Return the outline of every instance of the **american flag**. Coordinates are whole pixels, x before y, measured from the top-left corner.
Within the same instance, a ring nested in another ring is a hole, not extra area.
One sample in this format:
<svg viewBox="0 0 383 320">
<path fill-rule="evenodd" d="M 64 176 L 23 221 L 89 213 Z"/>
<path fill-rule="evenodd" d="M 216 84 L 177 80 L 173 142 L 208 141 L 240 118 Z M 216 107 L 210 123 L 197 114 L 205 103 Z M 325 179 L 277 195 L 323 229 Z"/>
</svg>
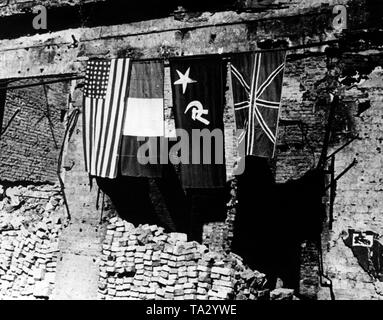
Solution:
<svg viewBox="0 0 383 320">
<path fill-rule="evenodd" d="M 125 107 L 124 107 L 128 85 L 130 64 L 130 59 L 113 59 L 111 60 L 101 59 L 88 61 L 86 72 L 83 111 L 83 135 L 86 171 L 92 176 L 114 179 L 117 176 L 119 148 L 122 135 L 122 126 L 124 117 Z"/>
<path fill-rule="evenodd" d="M 232 57 L 230 66 L 232 79 L 234 104 L 236 119 L 237 129 L 244 129 L 242 135 L 240 135 L 238 143 L 243 143 L 246 139 L 246 155 L 251 155 L 263 157 L 274 157 L 278 123 L 282 90 L 283 74 L 285 63 L 285 52 L 271 52 L 269 53 L 250 53 L 240 54 Z"/>
</svg>

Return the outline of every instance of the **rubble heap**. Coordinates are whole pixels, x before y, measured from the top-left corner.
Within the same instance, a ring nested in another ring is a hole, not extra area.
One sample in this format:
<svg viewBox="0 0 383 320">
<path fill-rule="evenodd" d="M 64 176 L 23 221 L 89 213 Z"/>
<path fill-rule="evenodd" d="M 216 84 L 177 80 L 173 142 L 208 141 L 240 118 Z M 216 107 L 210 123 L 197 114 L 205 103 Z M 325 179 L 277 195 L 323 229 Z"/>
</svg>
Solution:
<svg viewBox="0 0 383 320">
<path fill-rule="evenodd" d="M 291 299 L 293 295 L 292 291 L 286 290 L 270 292 L 265 288 L 266 276 L 247 267 L 239 256 L 229 252 L 222 246 L 223 250 L 214 250 L 214 242 L 209 246 L 195 242 L 188 242 L 186 234 L 172 233 L 165 233 L 162 227 L 151 225 L 141 225 L 137 227 L 117 217 L 108 217 L 102 245 L 98 293 L 100 299 L 173 299 L 177 300 L 238 299 Z M 4 187 L 0 186 L 0 299 L 50 299 L 55 285 L 56 267 L 59 250 L 59 237 L 62 230 L 67 224 L 60 189 L 56 186 L 48 186 Z M 229 210 L 227 226 L 232 222 L 230 215 L 235 207 L 235 196 L 228 206 Z M 230 227 L 226 227 L 226 235 L 220 237 L 230 246 Z"/>
<path fill-rule="evenodd" d="M 0 185 L 0 299 L 48 299 L 52 292 L 54 287 L 58 247 L 58 240 L 60 232 L 65 223 L 63 216 L 63 201 L 60 194 L 60 189 L 56 186 L 35 186 L 4 188 Z"/>
<path fill-rule="evenodd" d="M 264 274 L 251 270 L 243 264 L 242 259 L 235 254 L 210 251 L 207 247 L 196 242 L 188 242 L 185 234 L 174 233 L 166 234 L 163 228 L 152 225 L 141 225 L 136 228 L 131 224 L 117 217 L 110 218 L 102 248 L 102 259 L 100 265 L 99 288 L 99 295 L 101 299 L 173 299 L 178 300 L 198 299 L 202 300 L 213 299 L 266 299 L 270 296 L 268 290 L 263 289 L 267 279 Z"/>
</svg>

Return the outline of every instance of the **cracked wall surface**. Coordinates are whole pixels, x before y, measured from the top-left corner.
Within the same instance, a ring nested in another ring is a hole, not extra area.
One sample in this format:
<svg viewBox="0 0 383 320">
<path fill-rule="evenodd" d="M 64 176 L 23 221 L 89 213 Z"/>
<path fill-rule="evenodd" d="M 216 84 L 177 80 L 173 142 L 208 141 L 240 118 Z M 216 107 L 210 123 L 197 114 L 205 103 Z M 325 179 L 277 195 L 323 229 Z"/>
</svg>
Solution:
<svg viewBox="0 0 383 320">
<path fill-rule="evenodd" d="M 334 229 L 330 232 L 328 247 L 325 252 L 325 266 L 334 283 L 335 293 L 339 299 L 382 299 L 381 289 L 382 283 L 370 277 L 361 267 L 349 248 L 345 247 L 342 238 L 347 236 L 347 229 L 353 229 L 360 231 L 372 231 L 378 234 L 381 242 L 383 222 L 382 212 L 383 204 L 383 158 L 381 153 L 383 145 L 383 83 L 382 60 L 375 67 L 371 64 L 372 71 L 368 73 L 365 81 L 353 88 L 345 89 L 344 97 L 349 106 L 350 113 L 354 115 L 353 120 L 353 131 L 362 138 L 354 142 L 337 156 L 336 171 L 340 172 L 356 157 L 359 164 L 338 182 L 338 187 L 334 210 L 335 216 Z M 365 99 L 367 95 L 372 107 L 356 118 L 358 99 Z"/>
<path fill-rule="evenodd" d="M 277 157 L 274 163 L 277 181 L 281 182 L 298 177 L 317 162 L 321 151 L 329 107 L 328 89 L 336 90 L 341 100 L 336 116 L 330 142 L 331 152 L 356 135 L 361 137 L 337 155 L 335 165 L 336 172 L 340 173 L 356 157 L 359 163 L 339 181 L 335 204 L 333 229 L 325 231 L 322 242 L 325 261 L 325 272 L 333 281 L 336 299 L 359 299 L 380 298 L 381 284 L 368 276 L 359 265 L 349 248 L 344 245 L 342 237 L 349 228 L 363 231 L 370 230 L 382 235 L 382 136 L 383 117 L 382 112 L 383 87 L 381 34 L 363 32 L 353 37 L 353 32 L 374 25 L 372 1 L 287 1 L 279 1 L 281 7 L 276 10 L 269 9 L 240 12 L 207 12 L 196 14 L 185 14 L 112 26 L 99 26 L 91 28 L 77 28 L 37 35 L 5 40 L 0 43 L 0 78 L 16 78 L 77 73 L 81 75 L 88 57 L 113 57 L 126 55 L 138 58 L 167 57 L 193 54 L 242 51 L 262 48 L 273 40 L 292 46 L 310 42 L 334 40 L 345 37 L 338 47 L 328 51 L 325 46 L 289 51 L 284 82 L 281 118 L 287 121 L 279 128 Z M 82 165 L 81 127 L 77 127 L 76 140 L 69 145 L 67 162 L 75 161 L 75 167 L 67 172 L 69 197 L 75 201 L 79 198 L 77 191 L 81 189 L 80 201 L 72 204 L 72 210 L 78 214 L 71 233 L 68 232 L 63 244 L 67 254 L 73 253 L 69 246 L 82 237 L 80 230 L 85 220 L 93 253 L 98 234 L 93 228 L 99 212 L 90 210 L 95 201 L 95 194 L 87 195 L 89 187 Z M 318 252 L 312 243 L 302 243 L 305 254 L 302 258 L 302 290 L 314 298 L 329 298 L 328 288 L 320 288 L 317 265 Z M 341 3 L 348 5 L 348 30 L 341 34 L 332 28 L 332 5 Z M 53 179 L 53 163 L 46 165 L 46 179 Z M 41 179 L 34 174 L 28 174 L 35 179 Z M 291 121 L 304 123 L 302 127 Z M 256 1 L 246 1 L 249 6 Z"/>
</svg>

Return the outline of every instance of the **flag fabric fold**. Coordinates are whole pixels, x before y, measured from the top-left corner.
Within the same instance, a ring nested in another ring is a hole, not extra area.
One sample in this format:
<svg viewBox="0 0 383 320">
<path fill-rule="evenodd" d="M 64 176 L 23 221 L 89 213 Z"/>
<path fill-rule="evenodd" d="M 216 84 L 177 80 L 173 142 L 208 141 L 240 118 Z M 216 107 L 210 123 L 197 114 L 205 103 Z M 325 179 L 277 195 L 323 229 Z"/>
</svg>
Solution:
<svg viewBox="0 0 383 320">
<path fill-rule="evenodd" d="M 122 125 L 124 116 L 124 105 L 129 75 L 130 59 L 114 59 L 110 60 L 102 59 L 88 61 L 86 70 L 83 109 L 83 139 L 85 159 L 85 167 L 90 176 L 113 179 L 117 176 L 119 148 L 121 140 Z"/>
<path fill-rule="evenodd" d="M 224 155 L 224 145 L 220 143 L 219 139 L 212 138 L 210 147 L 205 145 L 203 139 L 200 139 L 200 146 L 192 144 L 198 142 L 193 138 L 193 130 L 200 132 L 203 130 L 212 137 L 214 132 L 223 136 L 224 129 L 223 122 L 223 115 L 225 99 L 225 70 L 221 56 L 216 55 L 210 55 L 202 57 L 188 57 L 173 59 L 170 60 L 170 70 L 172 87 L 173 101 L 176 129 L 183 129 L 188 135 L 188 139 L 187 143 L 181 139 L 181 152 L 188 151 L 187 162 L 182 161 L 180 166 L 182 184 L 184 188 L 213 188 L 225 186 L 226 177 Z M 199 150 L 201 156 L 197 159 L 196 154 Z M 211 161 L 203 161 L 211 155 Z"/>
<path fill-rule="evenodd" d="M 239 137 L 238 143 L 246 143 L 246 155 L 273 158 L 275 151 L 283 80 L 286 52 L 282 51 L 275 52 L 255 53 L 242 53 L 231 56 L 230 70 L 232 82 L 234 106 L 235 112 L 237 130 L 242 129 L 243 133 Z"/>
<path fill-rule="evenodd" d="M 161 145 L 164 141 L 165 129 L 164 106 L 164 66 L 162 61 L 153 60 L 151 61 L 133 61 L 131 68 L 129 87 L 125 107 L 125 116 L 123 126 L 123 132 L 121 148 L 121 159 L 120 163 L 121 173 L 124 176 L 141 177 L 159 177 L 162 175 L 161 154 Z M 139 152 L 144 145 L 148 153 Z"/>
<path fill-rule="evenodd" d="M 160 177 L 162 170 L 160 159 L 165 159 L 169 150 L 160 147 L 165 141 L 164 86 L 164 61 L 135 61 L 131 63 L 130 59 L 98 59 L 88 61 L 86 72 L 83 109 L 83 138 L 86 169 L 90 176 L 112 179 L 116 177 L 120 169 L 122 175 L 138 177 Z M 182 129 L 188 133 L 189 143 L 183 146 L 189 150 L 187 163 L 181 163 L 181 175 L 182 183 L 185 188 L 200 188 L 223 187 L 226 179 L 223 142 L 213 133 L 224 132 L 223 117 L 225 98 L 225 69 L 220 55 L 208 55 L 203 57 L 191 57 L 175 58 L 170 60 L 170 72 L 173 100 L 173 107 L 176 129 Z M 275 52 L 235 54 L 231 57 L 230 72 L 235 113 L 236 129 L 244 132 L 239 136 L 238 143 L 246 143 L 246 155 L 265 157 L 273 157 L 275 152 L 286 52 Z M 210 144 L 206 149 L 205 138 L 200 137 L 200 143 L 196 147 L 193 135 L 194 130 L 209 131 Z M 149 154 L 138 153 L 144 143 L 149 149 Z M 197 162 L 195 151 L 199 151 L 200 157 Z M 218 160 L 223 154 L 223 162 Z M 209 161 L 205 162 L 207 152 Z"/>
</svg>

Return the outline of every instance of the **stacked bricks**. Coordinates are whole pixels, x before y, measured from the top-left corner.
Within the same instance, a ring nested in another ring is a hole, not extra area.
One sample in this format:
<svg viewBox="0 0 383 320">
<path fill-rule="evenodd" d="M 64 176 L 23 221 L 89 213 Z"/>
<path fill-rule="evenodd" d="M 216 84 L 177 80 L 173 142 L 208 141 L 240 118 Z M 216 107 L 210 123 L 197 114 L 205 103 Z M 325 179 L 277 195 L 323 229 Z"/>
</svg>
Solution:
<svg viewBox="0 0 383 320">
<path fill-rule="evenodd" d="M 98 294 L 100 299 L 120 299 L 159 300 L 163 299 L 176 300 L 192 300 L 257 299 L 269 297 L 268 291 L 263 289 L 266 281 L 264 274 L 251 270 L 244 265 L 241 258 L 233 254 L 210 251 L 207 247 L 196 242 L 187 242 L 187 235 L 176 233 L 165 233 L 163 228 L 153 225 L 141 225 L 136 228 L 131 224 L 117 217 L 113 217 L 109 219 L 102 247 L 102 256 L 100 265 L 99 288 Z"/>
<path fill-rule="evenodd" d="M 224 223 L 211 223 L 204 225 L 203 232 L 203 244 L 205 245 L 212 251 L 229 253 L 231 249 L 232 240 L 234 235 L 234 223 L 237 210 L 237 206 L 238 202 L 237 197 L 237 179 L 230 180 L 230 192 L 231 198 L 227 205 L 227 217 Z"/>
<path fill-rule="evenodd" d="M 33 186 L 26 187 L 0 188 L 0 273 L 0 299 L 49 299 L 54 286 L 58 248 L 58 238 L 64 222 L 62 215 L 62 200 L 58 193 L 57 188 L 50 186 L 33 187 Z M 29 198 L 22 198 L 22 196 L 29 196 Z"/>
</svg>

